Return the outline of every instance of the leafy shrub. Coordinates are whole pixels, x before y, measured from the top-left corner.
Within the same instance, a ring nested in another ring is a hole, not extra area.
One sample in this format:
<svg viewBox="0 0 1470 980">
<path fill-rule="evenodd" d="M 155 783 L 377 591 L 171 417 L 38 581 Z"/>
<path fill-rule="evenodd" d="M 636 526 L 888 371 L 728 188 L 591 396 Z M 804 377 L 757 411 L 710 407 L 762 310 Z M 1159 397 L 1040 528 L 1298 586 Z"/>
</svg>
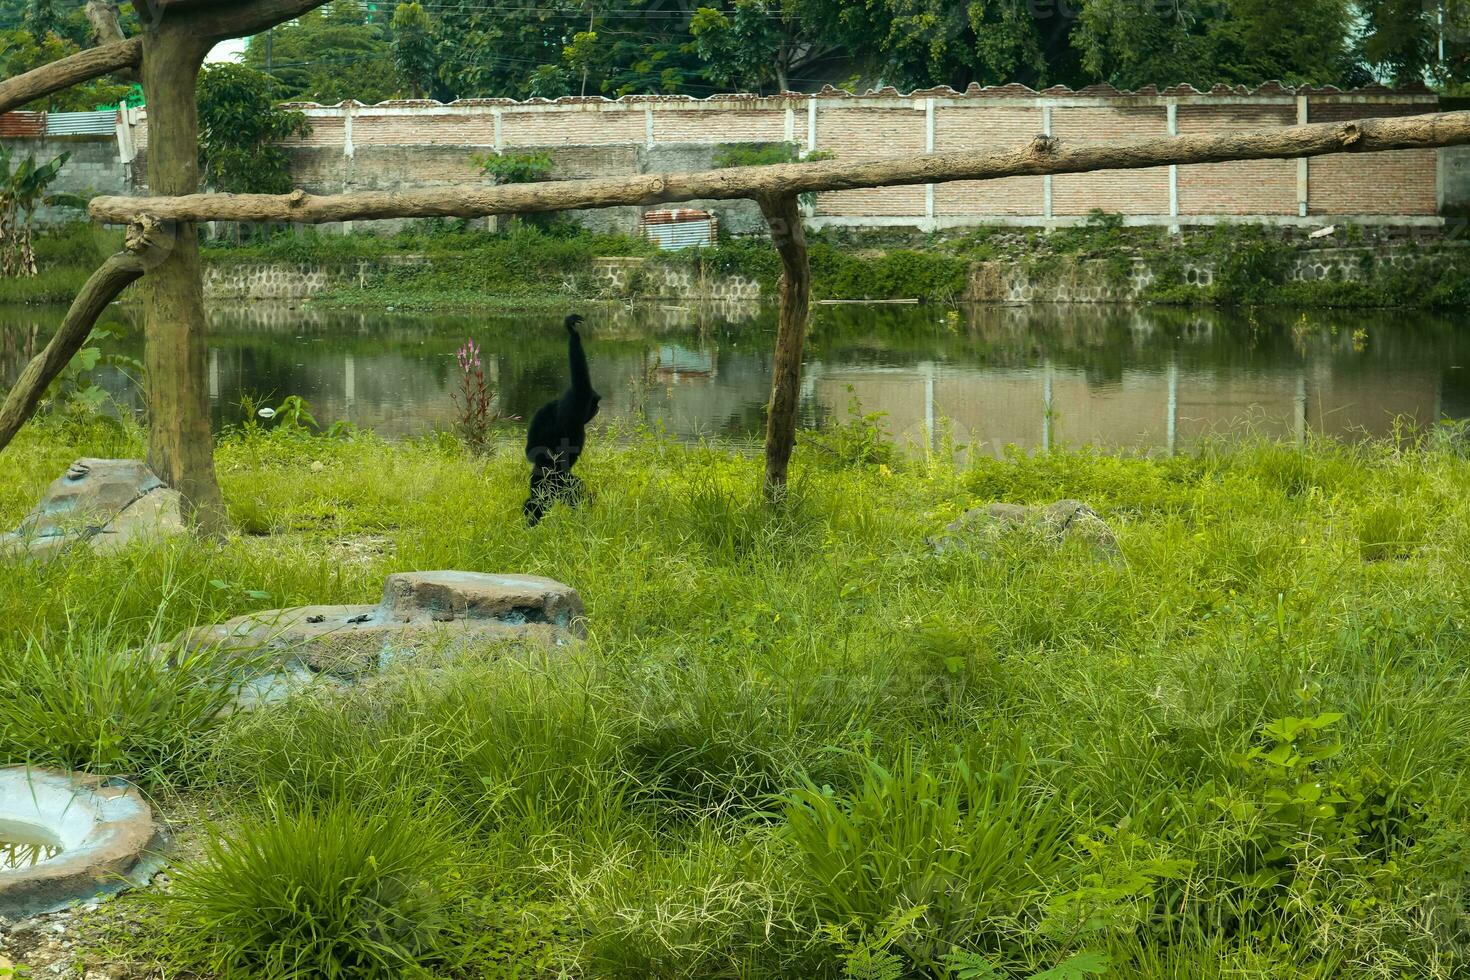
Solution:
<svg viewBox="0 0 1470 980">
<path fill-rule="evenodd" d="M 512 153 L 499 152 L 475 157 L 474 161 L 485 175 L 493 177 L 497 184 L 518 184 L 543 181 L 550 175 L 554 165 L 553 157 L 546 152 Z"/>
<path fill-rule="evenodd" d="M 723 144 L 717 148 L 712 165 L 716 168 L 771 165 L 796 162 L 799 158 L 799 152 L 794 144 L 782 142 L 774 143 L 741 143 Z"/>
<path fill-rule="evenodd" d="M 896 451 L 885 423 L 888 413 L 880 411 L 864 413 L 853 386 L 848 385 L 849 401 L 846 420 L 836 424 L 829 423 L 817 431 L 801 433 L 801 440 L 845 466 L 886 466 L 895 462 Z"/>
</svg>

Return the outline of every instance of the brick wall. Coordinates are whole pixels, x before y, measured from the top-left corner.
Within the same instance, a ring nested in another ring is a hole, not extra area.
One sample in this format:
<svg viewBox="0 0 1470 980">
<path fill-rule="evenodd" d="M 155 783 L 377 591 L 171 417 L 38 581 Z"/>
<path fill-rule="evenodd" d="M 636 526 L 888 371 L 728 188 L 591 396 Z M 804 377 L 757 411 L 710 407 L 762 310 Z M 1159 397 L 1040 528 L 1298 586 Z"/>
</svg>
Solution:
<svg viewBox="0 0 1470 980">
<path fill-rule="evenodd" d="M 1058 87 L 1039 93 L 1018 85 L 958 92 L 943 88 L 903 95 L 891 89 L 854 95 L 829 88 L 814 95 L 686 97 L 571 98 L 551 101 L 467 100 L 446 106 L 431 102 L 392 102 L 381 105 L 301 106 L 317 127 L 299 145 L 340 149 L 345 161 L 337 169 L 321 159 L 297 173 L 309 190 L 357 186 L 394 187 L 414 183 L 412 165 L 373 174 L 380 162 L 359 152 L 369 147 L 397 147 L 423 156 L 419 180 L 464 179 L 467 168 L 447 163 L 442 154 L 483 152 L 487 149 L 549 151 L 557 161 L 558 176 L 608 176 L 657 170 L 656 160 L 628 161 L 626 149 L 788 141 L 801 151 L 825 151 L 844 161 L 872 160 L 927 151 L 992 150 L 1021 146 L 1043 131 L 1072 146 L 1181 134 L 1256 130 L 1298 123 L 1437 111 L 1435 96 L 1373 88 L 1350 92 L 1291 90 L 1272 84 L 1254 90 L 1220 88 L 1204 94 L 1186 86 L 1124 94 L 1101 85 L 1077 92 Z M 932 228 L 982 223 L 1075 223 L 1096 209 L 1167 223 L 1254 217 L 1283 220 L 1318 214 L 1433 218 L 1439 208 L 1436 150 L 1314 159 L 1304 174 L 1298 161 L 1259 161 L 1172 168 L 846 191 L 818 195 L 811 216 L 816 225 L 906 224 Z"/>
<path fill-rule="evenodd" d="M 829 88 L 812 95 L 684 97 L 568 98 L 555 101 L 465 100 L 445 106 L 431 100 L 301 107 L 312 123 L 311 134 L 289 144 L 298 183 L 319 193 L 480 180 L 469 158 L 492 149 L 550 151 L 558 178 L 611 176 L 710 166 L 719 145 L 744 142 L 790 142 L 798 151 L 827 151 L 846 162 L 925 152 L 1018 148 L 1043 131 L 1069 146 L 1181 134 L 1254 130 L 1285 125 L 1438 111 L 1436 96 L 1374 88 L 1353 91 L 1288 89 L 1272 83 L 1251 91 L 1221 87 L 1204 94 L 1187 86 L 1122 94 L 1105 86 L 1036 92 L 1019 85 L 958 91 L 942 88 L 902 95 L 891 88 L 858 96 Z M 1374 220 L 1432 221 L 1442 207 L 1461 205 L 1460 184 L 1442 189 L 1437 174 L 1442 150 L 1330 156 L 1308 161 L 1261 161 L 848 191 L 818 195 L 810 217 L 816 225 L 909 225 L 929 229 L 994 223 L 1075 224 L 1094 209 L 1123 213 L 1136 221 L 1168 224 L 1252 218 L 1290 222 L 1320 216 L 1352 215 Z M 728 227 L 759 224 L 745 204 L 722 202 L 712 205 Z M 613 213 L 586 219 L 605 227 L 634 227 L 639 209 L 613 209 Z M 0 140 L 25 130 L 26 113 L 0 117 Z M 132 127 L 132 143 L 144 153 L 147 138 L 145 117 Z M 97 186 L 116 190 L 127 184 L 120 162 L 116 179 L 98 179 Z"/>
</svg>

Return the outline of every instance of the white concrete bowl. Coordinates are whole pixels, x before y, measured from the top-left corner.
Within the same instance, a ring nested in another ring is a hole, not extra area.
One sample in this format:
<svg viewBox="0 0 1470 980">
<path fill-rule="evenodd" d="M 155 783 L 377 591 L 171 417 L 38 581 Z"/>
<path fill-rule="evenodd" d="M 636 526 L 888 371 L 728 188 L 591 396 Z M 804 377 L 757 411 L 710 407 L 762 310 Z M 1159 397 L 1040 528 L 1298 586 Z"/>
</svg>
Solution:
<svg viewBox="0 0 1470 980">
<path fill-rule="evenodd" d="M 154 852 L 160 838 L 151 809 L 135 789 L 121 782 L 84 774 L 18 767 L 0 768 L 0 839 L 6 829 L 20 829 L 61 849 L 55 856 L 26 867 L 0 869 L 0 916 L 12 919 L 28 917 L 143 883 L 161 863 Z"/>
</svg>

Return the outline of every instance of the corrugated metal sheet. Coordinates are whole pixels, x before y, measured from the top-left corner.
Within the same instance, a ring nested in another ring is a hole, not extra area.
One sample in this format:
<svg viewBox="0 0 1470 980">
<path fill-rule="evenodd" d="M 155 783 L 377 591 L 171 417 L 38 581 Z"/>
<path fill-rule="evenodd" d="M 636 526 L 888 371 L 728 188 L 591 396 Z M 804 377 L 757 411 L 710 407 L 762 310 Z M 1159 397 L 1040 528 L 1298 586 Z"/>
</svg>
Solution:
<svg viewBox="0 0 1470 980">
<path fill-rule="evenodd" d="M 49 112 L 46 117 L 46 134 L 55 136 L 76 135 L 113 135 L 116 131 L 118 115 L 116 110 L 88 112 Z"/>
<path fill-rule="evenodd" d="M 46 128 L 44 113 L 25 111 L 15 111 L 0 115 L 0 138 L 39 138 L 45 135 Z"/>
<path fill-rule="evenodd" d="M 697 220 L 661 224 L 646 224 L 644 228 L 646 237 L 665 250 L 675 250 L 699 246 L 709 246 L 715 243 L 714 222 L 708 218 Z"/>
</svg>

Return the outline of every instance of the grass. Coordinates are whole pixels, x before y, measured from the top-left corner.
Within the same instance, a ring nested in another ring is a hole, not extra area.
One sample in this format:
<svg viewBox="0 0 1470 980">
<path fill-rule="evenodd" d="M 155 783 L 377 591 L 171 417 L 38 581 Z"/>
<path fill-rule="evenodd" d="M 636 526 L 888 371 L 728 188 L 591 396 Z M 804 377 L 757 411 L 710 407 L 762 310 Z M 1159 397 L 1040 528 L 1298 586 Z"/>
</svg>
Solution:
<svg viewBox="0 0 1470 980">
<path fill-rule="evenodd" d="M 35 248 L 40 274 L 34 277 L 18 278 L 0 278 L 0 304 L 32 304 L 55 303 L 70 304 L 86 281 L 108 256 L 122 248 L 122 232 L 93 226 L 89 223 L 81 222 L 67 225 L 53 232 L 36 235 Z"/>
<path fill-rule="evenodd" d="M 542 977 L 1459 977 L 1470 969 L 1465 931 L 1470 734 L 1465 605 L 1470 582 L 1470 461 L 1449 429 L 1425 443 L 1218 446 L 1178 458 L 1119 458 L 1081 450 L 954 465 L 873 454 L 870 439 L 826 439 L 853 452 L 798 450 L 792 499 L 777 513 L 758 499 L 759 459 L 717 447 L 673 445 L 636 431 L 597 438 L 582 466 L 594 500 L 528 531 L 518 519 L 525 467 L 512 448 L 478 459 L 444 436 L 403 443 L 239 432 L 220 441 L 218 467 L 235 520 L 271 532 L 0 569 L 0 763 L 39 760 L 134 776 L 168 808 L 208 810 L 165 893 L 120 898 L 87 953 L 115 975 Z M 586 600 L 591 636 L 584 648 L 545 659 L 400 668 L 340 698 L 301 697 L 269 711 L 218 719 L 208 666 L 163 674 L 121 652 L 192 625 L 286 604 L 371 601 L 388 571 L 436 568 L 529 572 L 572 583 Z M 1118 531 L 1119 561 L 1021 534 L 978 553 L 930 554 L 923 539 L 968 507 L 984 501 L 1048 502 L 1068 496 L 1088 500 Z M 12 525 L 73 457 L 139 453 L 133 430 L 42 420 L 8 449 L 0 487 L 0 524 Z"/>
</svg>

